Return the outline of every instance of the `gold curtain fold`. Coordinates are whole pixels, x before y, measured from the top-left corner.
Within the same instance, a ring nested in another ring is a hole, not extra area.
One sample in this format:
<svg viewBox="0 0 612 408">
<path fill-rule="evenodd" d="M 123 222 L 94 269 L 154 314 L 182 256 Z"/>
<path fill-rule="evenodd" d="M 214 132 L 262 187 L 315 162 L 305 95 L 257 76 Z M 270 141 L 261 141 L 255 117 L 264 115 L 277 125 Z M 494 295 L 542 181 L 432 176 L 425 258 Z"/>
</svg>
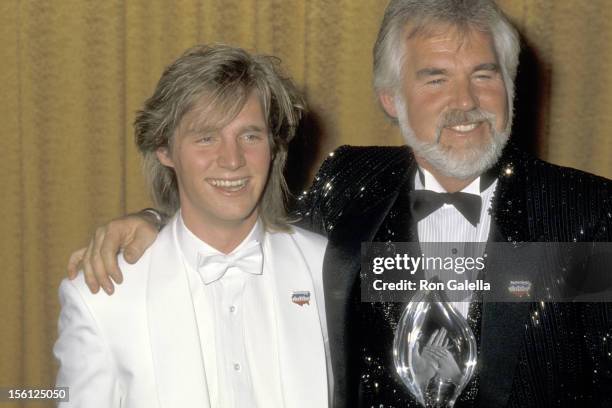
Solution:
<svg viewBox="0 0 612 408">
<path fill-rule="evenodd" d="M 402 143 L 396 128 L 388 122 L 378 107 L 371 86 L 371 50 L 386 2 L 371 0 L 197 0 L 163 1 L 3 0 L 0 4 L 0 83 L 3 95 L 0 105 L 2 152 L 0 179 L 4 194 L 0 207 L 3 229 L 0 251 L 4 266 L 0 291 L 0 386 L 52 386 L 56 368 L 51 352 L 59 309 L 57 290 L 70 251 L 84 245 L 96 224 L 149 205 L 132 136 L 134 113 L 152 91 L 164 67 L 194 43 L 221 42 L 280 57 L 286 70 L 306 93 L 314 124 L 300 146 L 318 144 L 313 162 L 318 165 L 326 153 L 341 144 L 381 145 Z M 520 119 L 537 132 L 536 150 L 547 160 L 612 178 L 612 138 L 607 134 L 612 122 L 612 6 L 607 0 L 579 1 L 500 0 L 500 4 L 518 26 L 538 67 L 530 77 L 538 89 L 538 100 L 520 99 L 516 102 L 538 117 Z M 40 403 L 6 403 L 2 406 L 46 406 Z"/>
</svg>

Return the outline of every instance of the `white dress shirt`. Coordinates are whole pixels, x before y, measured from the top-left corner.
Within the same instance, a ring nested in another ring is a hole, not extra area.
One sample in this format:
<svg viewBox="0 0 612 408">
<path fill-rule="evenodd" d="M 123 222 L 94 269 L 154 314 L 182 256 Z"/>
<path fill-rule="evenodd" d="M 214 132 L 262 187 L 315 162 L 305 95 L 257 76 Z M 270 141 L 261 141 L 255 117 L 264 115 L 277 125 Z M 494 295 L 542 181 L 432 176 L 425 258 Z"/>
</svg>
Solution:
<svg viewBox="0 0 612 408">
<path fill-rule="evenodd" d="M 222 254 L 198 238 L 186 227 L 180 217 L 177 232 L 177 239 L 183 254 L 195 312 L 202 351 L 211 406 L 222 408 L 283 407 L 280 372 L 272 286 L 268 281 L 271 277 L 264 268 L 261 274 L 232 267 L 218 280 L 205 284 L 198 272 L 198 253 L 207 255 Z M 263 243 L 265 231 L 259 220 L 245 239 L 229 256 L 255 241 Z M 252 355 L 265 356 L 256 362 L 248 360 Z"/>
<path fill-rule="evenodd" d="M 497 179 L 483 191 L 480 191 L 480 176 L 460 191 L 481 196 L 482 202 L 480 220 L 475 227 L 458 211 L 454 205 L 446 204 L 418 222 L 417 226 L 419 242 L 423 243 L 432 242 L 456 242 L 458 246 L 454 247 L 460 255 L 465 252 L 463 247 L 459 247 L 461 243 L 470 242 L 477 242 L 486 243 L 489 235 L 491 222 L 491 209 L 494 192 L 497 184 Z M 421 168 L 423 176 L 423 182 L 418 172 L 415 174 L 414 190 L 429 190 L 441 193 L 447 192 L 439 183 L 431 173 Z M 466 318 L 469 308 L 469 297 L 463 302 L 451 302 L 456 309 Z M 425 271 L 425 276 L 428 280 L 433 277 L 432 271 Z M 450 271 L 454 276 L 444 276 L 442 280 L 446 281 L 450 278 L 457 278 L 454 272 Z M 470 256 L 480 256 L 483 254 L 470 254 Z"/>
</svg>

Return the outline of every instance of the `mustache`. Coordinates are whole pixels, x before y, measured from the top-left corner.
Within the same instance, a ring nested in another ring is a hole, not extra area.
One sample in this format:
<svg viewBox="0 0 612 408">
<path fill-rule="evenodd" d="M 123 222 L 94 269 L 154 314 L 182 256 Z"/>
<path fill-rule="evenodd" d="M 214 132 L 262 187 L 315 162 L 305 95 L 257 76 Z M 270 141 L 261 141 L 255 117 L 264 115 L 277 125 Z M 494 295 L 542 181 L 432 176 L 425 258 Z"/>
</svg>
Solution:
<svg viewBox="0 0 612 408">
<path fill-rule="evenodd" d="M 469 111 L 465 111 L 458 109 L 452 109 L 441 114 L 438 123 L 435 134 L 436 138 L 436 143 L 440 142 L 442 128 L 455 126 L 463 124 L 479 122 L 487 122 L 491 129 L 495 129 L 495 114 L 476 108 Z"/>
<path fill-rule="evenodd" d="M 465 111 L 457 109 L 450 110 L 443 113 L 440 117 L 438 123 L 438 128 L 455 126 L 468 123 L 488 121 L 492 126 L 495 121 L 495 114 L 477 108 L 469 111 Z"/>
</svg>

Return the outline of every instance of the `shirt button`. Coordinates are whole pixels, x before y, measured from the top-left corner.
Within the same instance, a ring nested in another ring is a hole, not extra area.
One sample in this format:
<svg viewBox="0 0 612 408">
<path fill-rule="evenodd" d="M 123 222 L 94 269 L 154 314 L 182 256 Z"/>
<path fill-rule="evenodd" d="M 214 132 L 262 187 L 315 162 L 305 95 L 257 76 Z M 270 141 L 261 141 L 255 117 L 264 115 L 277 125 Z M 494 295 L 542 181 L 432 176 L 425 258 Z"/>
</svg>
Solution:
<svg viewBox="0 0 612 408">
<path fill-rule="evenodd" d="M 241 365 L 238 363 L 234 363 L 233 367 L 235 371 L 240 371 L 241 369 Z"/>
<path fill-rule="evenodd" d="M 235 313 L 236 311 L 236 306 L 233 305 L 229 307 L 230 314 L 231 313 Z"/>
</svg>

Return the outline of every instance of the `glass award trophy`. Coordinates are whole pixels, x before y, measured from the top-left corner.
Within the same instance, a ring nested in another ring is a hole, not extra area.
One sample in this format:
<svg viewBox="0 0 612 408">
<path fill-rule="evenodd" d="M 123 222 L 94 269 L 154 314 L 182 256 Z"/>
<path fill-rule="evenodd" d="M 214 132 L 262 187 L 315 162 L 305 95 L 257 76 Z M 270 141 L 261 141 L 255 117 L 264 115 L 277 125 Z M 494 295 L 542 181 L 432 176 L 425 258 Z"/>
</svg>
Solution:
<svg viewBox="0 0 612 408">
<path fill-rule="evenodd" d="M 394 364 L 401 379 L 410 392 L 423 407 L 447 407 L 452 408 L 459 396 L 474 374 L 477 358 L 477 346 L 475 338 L 467 322 L 452 306 L 447 300 L 443 292 L 435 291 L 419 291 L 407 305 L 399 321 L 394 338 L 393 349 Z"/>
</svg>

